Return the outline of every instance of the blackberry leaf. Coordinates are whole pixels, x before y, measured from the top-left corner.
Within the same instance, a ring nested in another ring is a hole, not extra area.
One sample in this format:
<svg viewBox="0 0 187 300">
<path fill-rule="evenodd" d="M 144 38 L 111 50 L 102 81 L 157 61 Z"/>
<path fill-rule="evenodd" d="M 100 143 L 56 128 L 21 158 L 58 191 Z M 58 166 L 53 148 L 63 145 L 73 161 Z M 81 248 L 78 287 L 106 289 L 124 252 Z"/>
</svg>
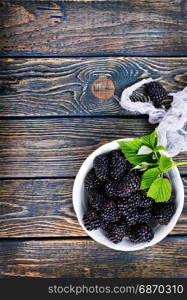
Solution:
<svg viewBox="0 0 187 300">
<path fill-rule="evenodd" d="M 170 182 L 167 178 L 157 178 L 152 184 L 149 189 L 147 195 L 147 196 L 152 198 L 156 201 L 154 202 L 165 202 L 169 200 L 171 196 L 171 192 L 172 190 Z"/>
<path fill-rule="evenodd" d="M 161 155 L 159 162 L 159 166 L 160 170 L 164 173 L 168 172 L 171 167 L 173 166 L 173 162 L 172 159 L 164 155 Z"/>
<path fill-rule="evenodd" d="M 149 188 L 154 181 L 161 173 L 162 172 L 158 169 L 160 168 L 152 168 L 144 172 L 142 176 L 140 189 L 144 190 L 145 189 Z"/>
<path fill-rule="evenodd" d="M 152 148 L 153 149 L 157 146 L 158 142 L 158 135 L 156 130 L 155 130 L 150 134 L 142 137 L 141 139 L 144 145 L 148 145 L 147 146 Z"/>
</svg>

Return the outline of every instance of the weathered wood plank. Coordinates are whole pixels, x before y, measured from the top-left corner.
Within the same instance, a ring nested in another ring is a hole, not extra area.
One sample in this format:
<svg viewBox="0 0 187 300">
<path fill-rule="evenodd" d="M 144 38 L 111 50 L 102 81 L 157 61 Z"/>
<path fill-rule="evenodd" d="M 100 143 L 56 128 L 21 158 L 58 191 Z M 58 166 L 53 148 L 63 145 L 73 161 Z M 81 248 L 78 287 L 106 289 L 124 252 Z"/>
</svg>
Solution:
<svg viewBox="0 0 187 300">
<path fill-rule="evenodd" d="M 133 137 L 147 134 L 153 130 L 154 126 L 147 123 L 146 119 L 100 118 L 51 118 L 45 119 L 41 118 L 31 119 L 28 118 L 24 119 L 0 119 L 0 177 L 4 178 L 9 177 L 29 177 L 42 176 L 47 177 L 51 176 L 58 177 L 75 176 L 84 159 L 94 150 L 106 142 L 125 137 Z M 186 152 L 180 155 L 181 160 L 186 160 Z M 180 170 L 184 175 L 187 169 L 184 165 Z"/>
<path fill-rule="evenodd" d="M 30 55 L 34 56 L 43 55 L 64 55 L 69 56 L 73 55 L 77 56 L 84 55 L 121 55 L 182 56 L 186 55 L 187 50 L 186 23 L 185 15 L 186 5 L 186 1 L 174 0 L 168 5 L 168 0 L 150 1 L 141 1 L 137 0 L 131 1 L 83 1 L 77 2 L 55 1 L 39 1 L 9 0 L 7 1 L 1 1 L 0 14 L 1 23 L 0 42 L 0 51 L 2 56 L 11 56 Z"/>
<path fill-rule="evenodd" d="M 0 238 L 10 238 L 20 237 L 18 238 L 28 237 L 32 238 L 37 237 L 64 237 L 87 236 L 78 223 L 72 205 L 72 197 L 73 179 L 45 179 L 41 180 L 0 180 L 0 229 Z M 184 179 L 185 191 L 185 203 L 183 212 L 177 224 L 171 234 L 187 234 L 187 178 Z"/>
<path fill-rule="evenodd" d="M 49 58 L 25 59 L 11 58 L 0 59 L 0 80 L 1 84 L 0 91 L 0 116 L 36 116 L 40 115 L 44 116 L 57 115 L 122 115 L 130 113 L 120 108 L 118 101 L 124 88 L 127 87 L 140 79 L 149 76 L 154 78 L 158 78 L 162 77 L 161 81 L 168 91 L 173 92 L 180 90 L 186 86 L 187 82 L 187 58 L 126 58 L 122 57 L 116 58 L 109 57 L 107 58 Z"/>
<path fill-rule="evenodd" d="M 78 236 L 85 236 L 85 234 L 79 225 L 72 207 L 72 193 L 73 179 L 60 179 L 52 180 L 46 179 L 48 180 L 10 180 L 0 181 L 0 188 L 1 192 L 0 199 L 0 237 L 33 237 Z"/>
<path fill-rule="evenodd" d="M 54 278 L 65 277 L 70 278 L 74 277 L 89 278 L 96 278 L 100 277 L 104 278 L 147 277 L 155 278 L 158 277 L 162 278 L 166 277 L 173 278 L 185 278 L 187 274 L 186 254 L 187 238 L 179 238 L 169 237 L 155 246 L 141 251 L 129 252 L 115 251 L 101 245 L 93 241 L 87 240 L 71 240 L 23 241 L 0 241 L 0 271 L 1 277 L 15 276 L 28 277 L 47 277 Z"/>
</svg>

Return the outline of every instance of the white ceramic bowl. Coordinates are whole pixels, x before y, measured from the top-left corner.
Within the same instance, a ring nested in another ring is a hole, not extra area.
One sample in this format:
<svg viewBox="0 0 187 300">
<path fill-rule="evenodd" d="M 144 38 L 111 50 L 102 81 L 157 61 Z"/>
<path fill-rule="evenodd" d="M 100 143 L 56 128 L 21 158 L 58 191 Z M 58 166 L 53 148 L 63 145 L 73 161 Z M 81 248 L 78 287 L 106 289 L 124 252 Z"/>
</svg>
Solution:
<svg viewBox="0 0 187 300">
<path fill-rule="evenodd" d="M 180 174 L 177 167 L 172 168 L 168 175 L 171 181 L 174 190 L 176 194 L 176 211 L 168 225 L 157 225 L 154 230 L 155 231 L 154 238 L 150 242 L 142 243 L 132 243 L 129 239 L 125 237 L 120 243 L 116 244 L 112 243 L 106 236 L 104 231 L 101 229 L 94 230 L 89 232 L 85 227 L 82 220 L 84 214 L 86 210 L 87 205 L 85 197 L 84 181 L 86 176 L 88 172 L 93 166 L 93 162 L 94 158 L 100 154 L 119 148 L 117 140 L 109 143 L 105 144 L 97 149 L 85 160 L 80 169 L 76 177 L 73 188 L 73 206 L 79 222 L 88 235 L 98 242 L 108 247 L 116 250 L 127 251 L 134 251 L 142 249 L 147 247 L 152 246 L 159 242 L 167 236 L 172 230 L 176 224 L 179 218 L 183 208 L 184 202 L 184 189 Z M 125 140 L 131 140 L 129 139 L 122 139 Z"/>
</svg>

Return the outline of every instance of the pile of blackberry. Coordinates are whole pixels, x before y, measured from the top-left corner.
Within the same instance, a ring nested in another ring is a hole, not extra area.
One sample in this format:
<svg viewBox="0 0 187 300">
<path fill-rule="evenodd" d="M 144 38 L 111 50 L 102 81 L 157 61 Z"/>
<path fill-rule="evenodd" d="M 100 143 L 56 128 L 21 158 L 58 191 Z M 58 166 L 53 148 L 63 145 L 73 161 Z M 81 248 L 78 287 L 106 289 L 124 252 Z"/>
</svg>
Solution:
<svg viewBox="0 0 187 300">
<path fill-rule="evenodd" d="M 156 224 L 167 225 L 175 212 L 175 201 L 173 196 L 168 202 L 159 203 L 155 203 L 153 199 L 147 197 L 146 190 L 140 190 L 141 172 L 132 170 L 133 166 L 126 160 L 123 154 L 120 150 L 113 150 L 113 151 L 102 154 L 96 157 L 93 163 L 93 167 L 88 173 L 85 179 L 85 189 L 87 200 L 87 210 L 83 217 L 84 224 L 87 230 L 95 230 L 99 228 L 105 231 L 106 236 L 114 243 L 120 243 L 124 237 L 129 238 L 132 243 L 148 242 L 154 238 L 154 227 Z"/>
</svg>

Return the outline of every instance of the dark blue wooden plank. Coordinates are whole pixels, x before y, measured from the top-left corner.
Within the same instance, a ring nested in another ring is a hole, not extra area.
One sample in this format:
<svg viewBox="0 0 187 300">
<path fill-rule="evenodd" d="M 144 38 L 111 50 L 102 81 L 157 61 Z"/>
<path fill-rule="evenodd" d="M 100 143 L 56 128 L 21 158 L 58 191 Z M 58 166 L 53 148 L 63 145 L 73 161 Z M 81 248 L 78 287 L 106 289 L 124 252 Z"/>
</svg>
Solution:
<svg viewBox="0 0 187 300">
<path fill-rule="evenodd" d="M 1 1 L 0 14 L 0 18 L 2 22 L 0 36 L 0 53 L 4 56 L 18 56 L 22 55 L 29 56 L 59 56 L 102 55 L 155 56 L 185 56 L 187 52 L 187 25 L 185 17 L 186 1 L 174 0 L 168 6 L 168 0 L 150 1 L 145 0 L 123 1 L 43 1 L 37 0 L 33 1 L 15 0 Z"/>
<path fill-rule="evenodd" d="M 75 278 L 77 277 L 84 278 L 96 278 L 100 277 L 105 278 L 126 278 L 132 277 L 147 278 L 185 278 L 187 275 L 187 254 L 186 250 L 187 242 L 187 237 L 168 237 L 155 246 L 138 251 L 128 252 L 116 251 L 103 246 L 91 240 L 82 240 L 78 239 L 70 240 L 36 240 L 0 241 L 0 259 L 1 263 L 0 268 L 1 277 L 14 277 L 18 276 L 27 277 Z"/>
</svg>

